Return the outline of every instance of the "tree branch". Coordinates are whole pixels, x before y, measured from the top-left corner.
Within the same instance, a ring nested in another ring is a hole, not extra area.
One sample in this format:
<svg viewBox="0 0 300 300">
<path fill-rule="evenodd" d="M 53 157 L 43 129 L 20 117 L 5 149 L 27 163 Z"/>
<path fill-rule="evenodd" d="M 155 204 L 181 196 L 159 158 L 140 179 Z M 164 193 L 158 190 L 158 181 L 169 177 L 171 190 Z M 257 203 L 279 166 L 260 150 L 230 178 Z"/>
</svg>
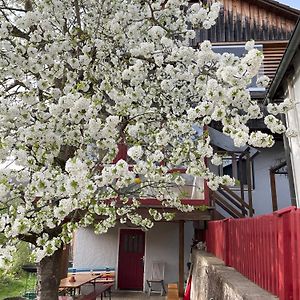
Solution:
<svg viewBox="0 0 300 300">
<path fill-rule="evenodd" d="M 29 39 L 29 35 L 18 29 L 17 27 L 13 25 L 11 32 L 12 36 L 16 37 L 23 38 L 29 41 L 30 37 Z"/>
<path fill-rule="evenodd" d="M 21 86 L 27 89 L 27 88 L 25 84 L 21 82 L 16 80 L 16 81 L 6 88 L 5 91 L 6 92 L 10 91 L 12 89 L 17 86 Z"/>
<path fill-rule="evenodd" d="M 33 11 L 33 8 L 31 0 L 25 0 L 25 11 Z"/>
<path fill-rule="evenodd" d="M 10 7 L 4 6 L 0 6 L 0 10 L 7 10 L 21 12 L 26 12 L 26 10 L 25 9 L 17 8 Z"/>
<path fill-rule="evenodd" d="M 78 0 L 74 0 L 74 4 L 75 8 L 76 18 L 78 26 L 80 29 L 81 31 L 81 20 L 80 13 L 80 9 L 79 5 Z"/>
</svg>

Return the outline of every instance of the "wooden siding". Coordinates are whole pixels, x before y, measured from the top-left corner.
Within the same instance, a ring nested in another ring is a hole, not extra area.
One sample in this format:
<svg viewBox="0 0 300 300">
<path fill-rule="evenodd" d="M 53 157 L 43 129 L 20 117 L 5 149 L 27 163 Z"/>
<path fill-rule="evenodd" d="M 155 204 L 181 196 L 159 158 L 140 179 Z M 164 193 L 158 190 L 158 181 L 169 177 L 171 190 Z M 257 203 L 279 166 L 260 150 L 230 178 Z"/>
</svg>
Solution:
<svg viewBox="0 0 300 300">
<path fill-rule="evenodd" d="M 197 46 L 200 41 L 209 40 L 213 42 L 239 42 L 246 41 L 251 39 L 263 41 L 276 40 L 287 40 L 290 38 L 295 26 L 298 17 L 297 10 L 292 9 L 288 10 L 284 9 L 281 4 L 276 5 L 277 1 L 243 0 L 218 0 L 224 5 L 221 9 L 220 14 L 215 26 L 209 30 L 198 30 L 196 33 L 196 37 L 193 42 L 193 46 Z"/>
<path fill-rule="evenodd" d="M 265 75 L 269 76 L 271 80 L 273 79 L 276 73 L 277 69 L 284 54 L 288 43 L 288 41 L 284 41 L 280 42 L 273 42 L 265 43 L 263 46 L 264 59 L 264 63 L 263 70 Z"/>
</svg>

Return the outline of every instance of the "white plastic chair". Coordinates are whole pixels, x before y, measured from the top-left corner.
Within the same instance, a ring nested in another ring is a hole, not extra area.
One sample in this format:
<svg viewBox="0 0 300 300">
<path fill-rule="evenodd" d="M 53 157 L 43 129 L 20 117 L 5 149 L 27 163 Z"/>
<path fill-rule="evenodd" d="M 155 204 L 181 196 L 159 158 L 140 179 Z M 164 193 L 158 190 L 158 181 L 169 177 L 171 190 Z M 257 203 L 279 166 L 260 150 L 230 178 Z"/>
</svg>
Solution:
<svg viewBox="0 0 300 300">
<path fill-rule="evenodd" d="M 152 292 L 159 292 L 162 296 L 167 293 L 166 292 L 164 284 L 164 283 L 165 263 L 163 262 L 154 261 L 152 264 L 152 268 L 151 277 L 149 280 L 146 280 L 148 287 L 148 296 L 150 296 Z M 155 289 L 155 287 L 159 287 L 159 289 Z"/>
</svg>

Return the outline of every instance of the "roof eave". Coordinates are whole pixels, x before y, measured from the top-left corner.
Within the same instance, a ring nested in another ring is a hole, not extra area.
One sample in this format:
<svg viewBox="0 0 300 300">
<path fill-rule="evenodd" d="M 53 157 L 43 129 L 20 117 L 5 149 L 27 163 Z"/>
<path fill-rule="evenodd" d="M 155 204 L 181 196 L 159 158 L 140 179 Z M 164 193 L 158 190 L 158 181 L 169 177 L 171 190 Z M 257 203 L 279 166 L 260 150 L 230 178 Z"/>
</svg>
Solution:
<svg viewBox="0 0 300 300">
<path fill-rule="evenodd" d="M 300 10 L 297 9 L 287 5 L 274 0 L 260 0 L 257 2 L 260 2 L 273 8 L 278 10 L 279 9 L 294 16 L 294 17 L 298 18 L 300 14 Z"/>
</svg>

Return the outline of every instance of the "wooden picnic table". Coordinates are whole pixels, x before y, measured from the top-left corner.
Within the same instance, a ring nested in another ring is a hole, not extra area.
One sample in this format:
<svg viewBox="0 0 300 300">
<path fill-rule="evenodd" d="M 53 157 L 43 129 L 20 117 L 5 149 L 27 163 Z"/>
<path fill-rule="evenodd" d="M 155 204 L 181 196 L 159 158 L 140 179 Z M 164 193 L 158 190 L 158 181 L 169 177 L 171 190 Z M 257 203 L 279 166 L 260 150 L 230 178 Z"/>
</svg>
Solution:
<svg viewBox="0 0 300 300">
<path fill-rule="evenodd" d="M 59 289 L 63 289 L 70 290 L 71 292 L 71 296 L 73 293 L 73 296 L 78 288 L 78 293 L 80 293 L 80 287 L 86 284 L 91 283 L 92 283 L 95 290 L 95 286 L 96 280 L 103 276 L 101 275 L 103 274 L 75 274 L 66 278 L 61 279 L 59 287 Z M 70 281 L 72 276 L 73 277 L 75 278 L 75 281 Z"/>
</svg>

